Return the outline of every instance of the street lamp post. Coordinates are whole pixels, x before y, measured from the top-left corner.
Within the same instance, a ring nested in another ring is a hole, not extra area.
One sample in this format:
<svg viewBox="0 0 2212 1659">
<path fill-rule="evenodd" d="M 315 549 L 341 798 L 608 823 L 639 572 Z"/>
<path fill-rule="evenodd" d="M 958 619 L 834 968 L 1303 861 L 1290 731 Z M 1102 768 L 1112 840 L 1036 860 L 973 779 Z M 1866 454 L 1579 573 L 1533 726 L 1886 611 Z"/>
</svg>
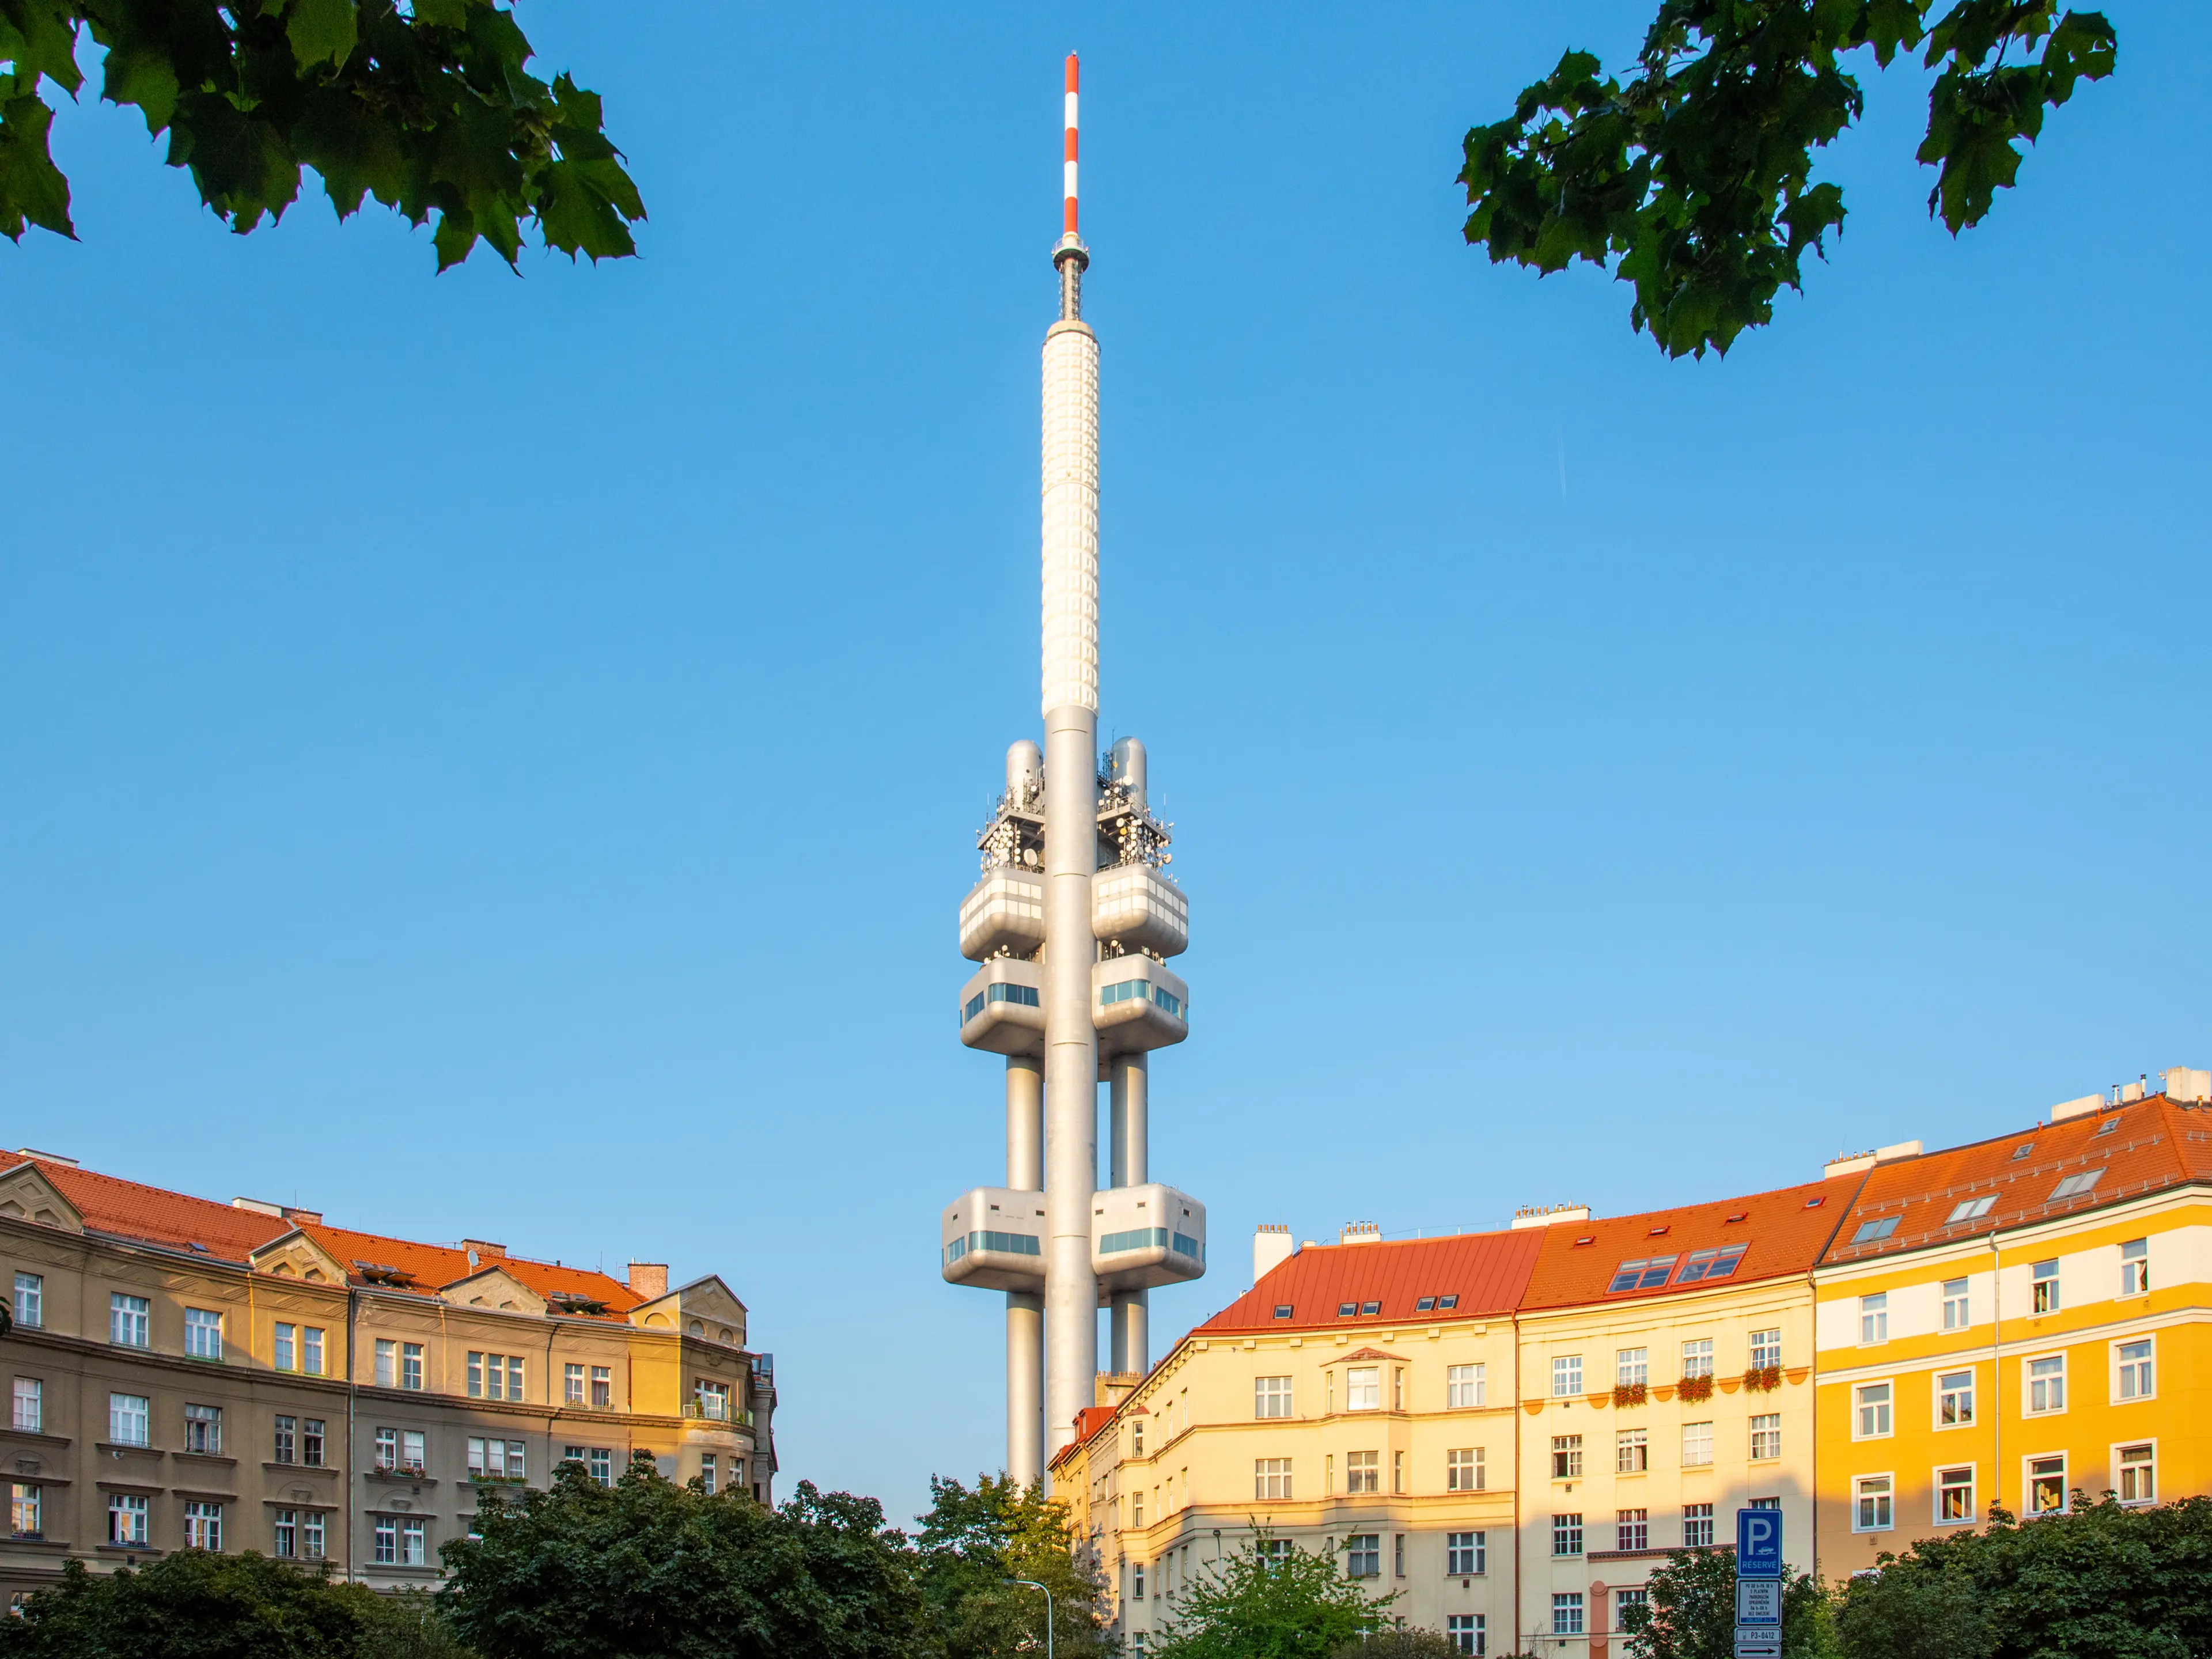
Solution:
<svg viewBox="0 0 2212 1659">
<path fill-rule="evenodd" d="M 1033 1581 L 1010 1578 L 1003 1582 L 1011 1585 L 1021 1585 L 1039 1589 L 1045 1596 L 1047 1607 L 1046 1659 L 1053 1659 L 1053 1628 L 1052 1600 L 1048 1589 L 1042 1583 Z"/>
</svg>

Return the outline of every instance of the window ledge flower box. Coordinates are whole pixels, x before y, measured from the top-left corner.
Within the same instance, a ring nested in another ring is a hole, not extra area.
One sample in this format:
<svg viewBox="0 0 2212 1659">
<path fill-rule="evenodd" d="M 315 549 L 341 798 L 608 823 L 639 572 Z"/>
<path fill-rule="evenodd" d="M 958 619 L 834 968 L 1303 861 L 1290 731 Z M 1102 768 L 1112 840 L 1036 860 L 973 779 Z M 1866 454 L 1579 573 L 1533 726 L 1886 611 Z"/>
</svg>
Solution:
<svg viewBox="0 0 2212 1659">
<path fill-rule="evenodd" d="M 1713 1377 L 1710 1374 L 1682 1377 L 1678 1386 L 1679 1396 L 1686 1402 L 1699 1402 L 1711 1398 L 1714 1388 Z"/>
<path fill-rule="evenodd" d="M 1750 1392 L 1771 1392 L 1779 1389 L 1782 1382 L 1781 1368 L 1778 1365 L 1747 1369 L 1742 1377 L 1743 1387 Z"/>
<path fill-rule="evenodd" d="M 1613 1404 L 1617 1407 L 1641 1407 L 1646 1404 L 1649 1397 L 1649 1389 L 1646 1383 L 1619 1384 L 1612 1391 Z"/>
</svg>

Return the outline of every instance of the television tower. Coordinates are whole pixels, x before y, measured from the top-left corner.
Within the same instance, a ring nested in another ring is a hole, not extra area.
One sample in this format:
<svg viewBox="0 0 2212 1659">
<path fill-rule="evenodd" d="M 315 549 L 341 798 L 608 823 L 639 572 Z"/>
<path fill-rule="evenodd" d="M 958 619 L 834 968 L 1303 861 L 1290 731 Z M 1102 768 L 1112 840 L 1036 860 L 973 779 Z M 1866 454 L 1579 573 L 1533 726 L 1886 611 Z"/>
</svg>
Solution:
<svg viewBox="0 0 2212 1659">
<path fill-rule="evenodd" d="M 1206 1211 L 1194 1198 L 1148 1179 L 1149 1053 L 1188 1036 L 1188 987 L 1165 963 L 1188 945 L 1188 902 L 1168 874 L 1170 828 L 1149 811 L 1146 747 L 1124 737 L 1102 761 L 1098 750 L 1098 340 L 1081 315 L 1082 282 L 1090 260 L 1078 218 L 1078 58 L 1066 59 L 1063 233 L 1054 251 L 1060 304 L 1042 349 L 1042 748 L 1025 737 L 1007 750 L 1004 792 L 978 838 L 982 874 L 959 908 L 960 951 L 980 967 L 960 991 L 960 1037 L 969 1047 L 1006 1055 L 1006 1185 L 971 1189 L 941 1212 L 941 1272 L 947 1281 L 1006 1292 L 1009 1475 L 1037 1481 L 1096 1395 L 1097 1309 L 1111 1309 L 1111 1370 L 1135 1373 L 1148 1369 L 1148 1288 L 1203 1275 Z M 1109 1182 L 1097 1182 L 1098 1085 L 1110 1087 Z"/>
</svg>

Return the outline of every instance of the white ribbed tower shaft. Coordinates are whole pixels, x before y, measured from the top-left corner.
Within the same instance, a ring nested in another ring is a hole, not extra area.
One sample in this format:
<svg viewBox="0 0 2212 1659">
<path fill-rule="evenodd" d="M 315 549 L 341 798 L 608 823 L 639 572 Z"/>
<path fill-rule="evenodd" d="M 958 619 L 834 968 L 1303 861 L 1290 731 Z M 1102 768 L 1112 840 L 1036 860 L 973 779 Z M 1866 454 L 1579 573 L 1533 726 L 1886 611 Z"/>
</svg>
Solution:
<svg viewBox="0 0 2212 1659">
<path fill-rule="evenodd" d="M 1044 990 L 1046 1456 L 1070 1443 L 1076 1413 L 1092 1403 L 1097 1369 L 1097 1280 L 1092 1270 L 1091 1213 L 1097 1182 L 1097 1043 L 1091 1008 L 1092 968 L 1097 955 L 1092 928 L 1092 878 L 1097 864 L 1098 345 L 1079 313 L 1079 280 L 1086 256 L 1071 232 L 1055 255 L 1061 274 L 1062 315 L 1047 332 L 1042 355 L 1042 704 L 1045 728 L 1045 902 Z"/>
</svg>

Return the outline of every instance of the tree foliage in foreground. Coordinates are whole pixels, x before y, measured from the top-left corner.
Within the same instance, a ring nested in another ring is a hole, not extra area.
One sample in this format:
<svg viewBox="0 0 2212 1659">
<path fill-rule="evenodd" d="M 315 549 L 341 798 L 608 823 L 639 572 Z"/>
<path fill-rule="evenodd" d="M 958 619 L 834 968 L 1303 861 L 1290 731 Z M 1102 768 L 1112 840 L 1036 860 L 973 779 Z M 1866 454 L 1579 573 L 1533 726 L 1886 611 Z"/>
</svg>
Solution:
<svg viewBox="0 0 2212 1659">
<path fill-rule="evenodd" d="M 884 1527 L 881 1506 L 872 1498 L 822 1493 L 805 1481 L 781 1508 L 770 1510 L 738 1492 L 708 1495 L 696 1482 L 679 1488 L 641 1456 L 611 1488 L 599 1486 L 574 1462 L 560 1465 L 549 1490 L 526 1490 L 486 1511 L 481 1538 L 447 1542 L 440 1553 L 452 1577 L 439 1598 L 457 1632 L 486 1659 L 908 1659 L 923 1621 L 903 1534 Z"/>
<path fill-rule="evenodd" d="M 1472 210 L 1463 233 L 1496 263 L 1512 260 L 1548 274 L 1577 259 L 1607 267 L 1636 289 L 1630 319 L 1671 356 L 1727 349 L 1744 327 L 1768 324 L 1779 288 L 1801 289 L 1801 257 L 1844 226 L 1841 187 L 1811 180 L 1812 156 L 1862 115 L 1864 93 L 1844 63 L 1863 50 L 1885 69 L 1902 52 L 1918 51 L 1936 76 L 1919 161 L 1939 169 L 1929 205 L 1954 234 L 1983 219 L 1999 189 L 2011 186 L 2048 110 L 2068 102 L 2080 80 L 2104 78 L 2115 66 L 2117 33 L 2100 12 L 2059 12 L 2054 0 L 1957 0 L 1931 22 L 1940 0 L 1663 0 L 1626 84 L 1603 76 L 1595 54 L 1570 49 L 1549 77 L 1524 89 L 1510 117 L 1468 133 L 1461 175 Z"/>
<path fill-rule="evenodd" d="M 2175 1659 L 2212 1653 L 2212 1498 L 2193 1497 L 2154 1508 L 2124 1508 L 2109 1493 L 2094 1504 L 2076 1492 L 2069 1512 L 2021 1522 L 1996 1508 L 1985 1529 L 1921 1540 L 1900 1556 L 1881 1555 L 1879 1572 L 1851 1579 L 1840 1592 L 1838 1621 L 1845 1659 Z"/>
<path fill-rule="evenodd" d="M 1624 1609 L 1620 1624 L 1632 1659 L 1733 1659 L 1736 1609 L 1734 1553 L 1711 1549 L 1670 1550 L 1666 1565 L 1653 1570 L 1648 1579 L 1646 1604 Z M 1783 1600 L 1783 1648 L 1784 1659 L 1832 1659 L 1837 1650 L 1827 1596 L 1810 1574 L 1788 1576 L 1785 1570 Z"/>
<path fill-rule="evenodd" d="M 434 242 L 441 270 L 466 258 L 480 238 L 514 266 L 527 221 L 550 247 L 596 259 L 635 252 L 629 225 L 646 216 L 636 190 L 603 129 L 600 98 L 560 74 L 549 85 L 526 70 L 533 52 L 509 10 L 481 0 L 0 0 L 0 231 L 18 241 L 28 224 L 74 239 L 69 182 L 51 158 L 52 106 L 40 95 L 42 80 L 75 98 L 83 78 L 76 61 L 81 33 L 104 49 L 102 98 L 140 110 L 151 136 L 168 135 L 168 165 L 188 168 L 204 203 L 239 234 L 280 218 L 299 193 L 302 166 L 314 168 L 341 220 L 373 196 L 418 226 L 437 214 Z"/>
<path fill-rule="evenodd" d="M 1330 1659 L 1345 1646 L 1384 1629 L 1395 1595 L 1370 1597 L 1359 1585 L 1340 1574 L 1333 1543 L 1322 1553 L 1308 1553 L 1292 1543 L 1284 1552 L 1264 1530 L 1219 1561 L 1204 1564 L 1174 1598 L 1171 1614 L 1151 1647 L 1156 1659 Z"/>
<path fill-rule="evenodd" d="M 918 1578 L 933 1629 L 947 1659 L 988 1659 L 1044 1650 L 1045 1598 L 1035 1589 L 1008 1583 L 1009 1579 L 1035 1580 L 1049 1590 L 1054 1652 L 1079 1659 L 1108 1652 L 1101 1606 L 1103 1589 L 1088 1549 L 1073 1533 L 1065 1504 L 1045 1498 L 1041 1486 L 984 1474 L 972 1490 L 957 1480 L 932 1477 L 933 1504 L 918 1534 Z"/>
<path fill-rule="evenodd" d="M 8 1659 L 470 1659 L 424 1595 L 380 1596 L 368 1589 L 251 1553 L 234 1556 L 185 1550 L 139 1568 L 94 1576 L 72 1559 L 58 1584 L 32 1597 L 20 1619 L 0 1619 L 0 1655 Z"/>
</svg>

